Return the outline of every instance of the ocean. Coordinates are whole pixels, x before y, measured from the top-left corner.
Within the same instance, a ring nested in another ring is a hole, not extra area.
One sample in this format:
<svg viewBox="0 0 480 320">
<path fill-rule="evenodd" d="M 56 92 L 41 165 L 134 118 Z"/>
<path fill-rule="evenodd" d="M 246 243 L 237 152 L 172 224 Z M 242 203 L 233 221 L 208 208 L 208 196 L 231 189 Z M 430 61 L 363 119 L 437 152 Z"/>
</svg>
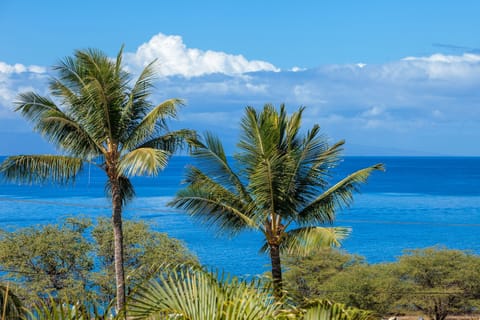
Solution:
<svg viewBox="0 0 480 320">
<path fill-rule="evenodd" d="M 363 256 L 371 263 L 394 261 L 406 249 L 421 248 L 437 245 L 449 248 L 469 250 L 480 255 L 480 158 L 474 157 L 346 157 L 334 173 L 332 182 L 358 169 L 381 162 L 387 167 L 386 172 L 374 172 L 366 185 L 361 186 L 361 193 L 355 195 L 353 206 L 338 212 L 336 225 L 353 228 L 350 237 L 343 242 L 343 248 L 346 252 Z M 185 166 L 192 161 L 189 157 L 173 157 L 168 166 L 158 177 L 141 177 L 132 179 L 138 196 L 125 208 L 124 219 L 143 219 L 154 229 L 168 234 L 183 241 L 191 251 L 197 255 L 202 264 L 214 268 L 218 268 L 235 275 L 250 275 L 262 273 L 269 269 L 268 256 L 258 253 L 262 243 L 261 235 L 253 231 L 246 231 L 232 239 L 218 234 L 213 226 L 206 226 L 184 213 L 164 206 L 181 187 Z M 103 171 L 87 166 L 73 186 L 63 187 L 49 184 L 41 186 L 23 186 L 1 182 L 0 187 L 0 228 L 9 231 L 24 227 L 58 222 L 65 217 L 81 215 L 93 218 L 102 216 L 109 217 L 111 213 L 108 201 L 105 196 Z"/>
</svg>

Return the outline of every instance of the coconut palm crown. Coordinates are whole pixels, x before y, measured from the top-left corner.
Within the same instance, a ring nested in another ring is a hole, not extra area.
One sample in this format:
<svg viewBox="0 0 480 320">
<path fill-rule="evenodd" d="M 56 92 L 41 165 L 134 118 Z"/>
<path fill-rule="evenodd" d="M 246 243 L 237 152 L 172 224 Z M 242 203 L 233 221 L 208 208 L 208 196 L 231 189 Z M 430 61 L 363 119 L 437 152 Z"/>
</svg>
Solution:
<svg viewBox="0 0 480 320">
<path fill-rule="evenodd" d="M 339 164 L 343 141 L 329 145 L 325 137 L 321 135 L 319 126 L 315 125 L 306 133 L 300 132 L 303 107 L 289 117 L 283 104 L 278 112 L 272 105 L 266 105 L 260 112 L 248 106 L 241 122 L 241 136 L 238 145 L 240 151 L 234 155 L 234 165 L 230 164 L 220 140 L 210 133 L 205 134 L 203 140 L 197 138 L 193 154 L 198 164 L 189 168 L 186 177 L 186 187 L 179 192 L 169 205 L 184 210 L 210 224 L 217 226 L 219 231 L 234 234 L 249 227 L 258 230 L 264 235 L 265 242 L 262 249 L 270 254 L 272 275 L 275 297 L 280 298 L 282 294 L 281 252 L 304 255 L 321 246 L 340 245 L 339 241 L 348 234 L 348 228 L 327 226 L 333 223 L 336 211 L 351 204 L 354 192 L 358 190 L 358 186 L 366 181 L 372 171 L 383 170 L 383 165 L 379 164 L 356 171 L 333 185 L 330 184 L 332 169 Z"/>
<path fill-rule="evenodd" d="M 178 99 L 171 99 L 154 106 L 149 100 L 153 87 L 154 73 L 153 64 L 148 65 L 134 82 L 122 64 L 122 48 L 115 59 L 111 59 L 98 49 L 77 50 L 72 57 L 67 57 L 54 69 L 59 76 L 49 81 L 49 89 L 52 98 L 29 92 L 20 94 L 16 105 L 16 111 L 20 113 L 34 125 L 34 129 L 57 147 L 62 155 L 22 155 L 9 157 L 1 164 L 0 171 L 7 180 L 22 183 L 41 183 L 49 181 L 62 184 L 72 182 L 86 163 L 93 164 L 102 169 L 107 175 L 106 189 L 112 202 L 112 220 L 114 236 L 115 266 L 117 293 L 117 310 L 123 310 L 125 305 L 125 284 L 123 268 L 122 208 L 134 195 L 134 189 L 129 177 L 141 175 L 155 175 L 165 167 L 171 154 L 182 145 L 186 137 L 194 136 L 194 132 L 187 130 L 169 131 L 166 120 L 176 117 L 178 108 L 183 102 Z"/>
</svg>

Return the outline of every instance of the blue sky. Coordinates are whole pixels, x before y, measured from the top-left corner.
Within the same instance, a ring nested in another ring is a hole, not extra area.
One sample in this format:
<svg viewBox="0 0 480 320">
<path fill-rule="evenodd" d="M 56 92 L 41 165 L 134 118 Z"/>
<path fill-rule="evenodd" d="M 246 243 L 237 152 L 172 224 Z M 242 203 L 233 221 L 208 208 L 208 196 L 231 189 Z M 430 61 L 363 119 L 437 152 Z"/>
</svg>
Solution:
<svg viewBox="0 0 480 320">
<path fill-rule="evenodd" d="M 46 80 L 53 75 L 50 67 L 76 49 L 92 47 L 101 49 L 113 57 L 124 43 L 127 68 L 134 73 L 151 60 L 158 59 L 159 78 L 153 99 L 159 101 L 172 97 L 185 98 L 188 104 L 173 127 L 192 127 L 201 131 L 207 129 L 220 135 L 231 152 L 238 135 L 238 122 L 246 105 L 260 107 L 265 103 L 285 103 L 291 112 L 300 106 L 306 106 L 305 129 L 317 122 L 332 140 L 347 139 L 346 154 L 365 155 L 480 155 L 479 141 L 480 101 L 480 1 L 187 1 L 23 1 L 1 0 L 0 8 L 0 154 L 52 152 L 51 148 L 34 133 L 26 122 L 12 112 L 13 102 L 20 91 L 33 90 L 47 95 Z"/>
</svg>

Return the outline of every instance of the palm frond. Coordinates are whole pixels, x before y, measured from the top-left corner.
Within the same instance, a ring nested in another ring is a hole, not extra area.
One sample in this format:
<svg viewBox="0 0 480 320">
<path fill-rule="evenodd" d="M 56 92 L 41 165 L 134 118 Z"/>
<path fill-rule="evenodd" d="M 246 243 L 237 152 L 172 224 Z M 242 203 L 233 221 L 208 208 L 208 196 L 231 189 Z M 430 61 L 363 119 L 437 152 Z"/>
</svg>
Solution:
<svg viewBox="0 0 480 320">
<path fill-rule="evenodd" d="M 245 228 L 258 228 L 258 223 L 253 215 L 250 203 L 246 203 L 234 193 L 217 183 L 194 167 L 190 167 L 187 176 L 187 181 L 191 182 L 187 187 L 179 191 L 176 196 L 168 205 L 178 209 L 184 210 L 193 216 L 198 218 L 202 221 L 211 226 L 215 226 L 219 231 L 227 233 L 234 234 Z"/>
<path fill-rule="evenodd" d="M 251 196 L 247 190 L 239 175 L 235 173 L 228 162 L 226 154 L 222 144 L 218 137 L 206 131 L 203 136 L 205 143 L 199 139 L 191 140 L 194 148 L 192 155 L 202 169 L 202 171 L 206 176 L 213 177 L 216 182 L 224 186 L 225 188 L 234 190 L 247 202 L 252 202 Z"/>
<path fill-rule="evenodd" d="M 31 92 L 27 92 L 19 95 L 19 99 L 16 110 L 19 111 L 34 124 L 34 128 L 51 142 L 64 149 L 80 157 L 93 156 L 99 155 L 101 146 L 99 146 L 84 129 L 79 122 L 72 118 L 56 106 L 53 101 Z"/>
<path fill-rule="evenodd" d="M 260 162 L 256 165 L 255 170 L 249 176 L 249 181 L 248 188 L 252 194 L 252 198 L 254 198 L 258 208 L 266 209 L 278 213 L 291 212 L 296 209 L 291 205 L 292 203 L 290 196 L 287 192 L 285 181 L 289 181 L 292 171 L 284 169 L 292 167 L 290 163 L 291 159 L 285 155 L 274 155 Z"/>
<path fill-rule="evenodd" d="M 195 140 L 197 135 L 194 130 L 186 129 L 181 129 L 179 130 L 169 131 L 169 132 L 161 136 L 152 139 L 142 143 L 138 148 L 148 147 L 163 150 L 172 154 L 179 150 L 185 149 L 187 145 L 191 145 L 191 141 Z"/>
<path fill-rule="evenodd" d="M 287 232 L 281 247 L 282 252 L 290 255 L 299 256 L 305 256 L 317 249 L 323 247 L 337 247 L 341 246 L 341 240 L 345 239 L 350 234 L 351 230 L 350 228 L 340 227 L 319 227 L 311 226 L 307 227 L 298 228 Z"/>
<path fill-rule="evenodd" d="M 170 99 L 161 103 L 155 107 L 147 114 L 141 120 L 130 132 L 131 132 L 124 142 L 124 148 L 129 149 L 141 144 L 153 134 L 160 131 L 160 129 L 167 129 L 166 123 L 166 119 L 170 118 L 172 119 L 176 118 L 178 107 L 184 104 L 181 99 Z"/>
<path fill-rule="evenodd" d="M 241 119 L 241 137 L 238 145 L 243 152 L 237 156 L 242 163 L 244 163 L 247 170 L 250 165 L 260 159 L 265 159 L 269 157 L 271 153 L 277 151 L 278 143 L 278 137 L 279 131 L 277 130 L 278 120 L 277 114 L 272 105 L 265 105 L 263 112 L 259 114 L 253 107 L 247 107 L 245 116 Z"/>
<path fill-rule="evenodd" d="M 154 64 L 155 60 L 144 68 L 138 77 L 128 95 L 128 99 L 124 109 L 122 111 L 122 121 L 126 124 L 128 128 L 135 128 L 148 111 L 152 104 L 147 99 L 151 94 L 151 90 L 153 87 L 153 81 L 155 77 Z M 131 134 L 131 131 L 127 130 L 127 134 Z"/>
<path fill-rule="evenodd" d="M 0 166 L 0 172 L 7 181 L 18 183 L 25 183 L 29 184 L 34 183 L 43 183 L 47 181 L 63 184 L 74 181 L 75 178 L 82 168 L 83 167 L 83 163 L 82 159 L 67 156 L 49 155 L 22 155 L 20 156 L 13 156 L 6 158 Z"/>
<path fill-rule="evenodd" d="M 167 151 L 151 148 L 138 148 L 127 153 L 120 159 L 118 167 L 120 174 L 128 177 L 146 175 L 158 175 L 158 173 L 166 167 L 170 155 Z"/>
<path fill-rule="evenodd" d="M 122 69 L 123 53 L 125 46 L 123 43 L 118 53 L 117 54 L 115 61 L 115 72 L 118 74 L 122 72 Z"/>
<path fill-rule="evenodd" d="M 51 111 L 62 112 L 52 100 L 45 97 L 39 95 L 33 92 L 25 92 L 18 95 L 18 102 L 15 102 L 16 106 L 15 111 L 20 113 L 26 118 L 35 124 L 39 121 L 38 120 L 43 118 L 45 113 Z"/>
<path fill-rule="evenodd" d="M 335 217 L 336 210 L 350 205 L 353 200 L 353 193 L 358 191 L 359 184 L 365 183 L 372 172 L 376 170 L 384 170 L 384 166 L 380 163 L 375 165 L 359 170 L 351 174 L 324 192 L 304 208 L 298 213 L 298 220 L 299 224 L 308 223 L 315 221 L 320 224 L 325 223 L 332 223 Z"/>
<path fill-rule="evenodd" d="M 69 88 L 71 92 L 76 93 L 74 94 L 79 95 L 82 87 L 85 85 L 83 78 L 85 73 L 85 69 L 83 65 L 79 63 L 79 61 L 73 57 L 67 57 L 62 60 L 57 65 L 53 67 L 53 70 L 57 72 L 59 76 L 58 80 L 52 80 L 51 85 L 53 84 L 52 90 L 52 94 L 56 96 L 62 97 L 63 93 L 63 90 L 58 90 L 55 84 L 57 82 L 62 83 L 64 86 Z"/>
<path fill-rule="evenodd" d="M 286 161 L 288 161 L 288 157 L 278 149 L 280 131 L 278 129 L 281 119 L 278 118 L 278 114 L 272 105 L 265 105 L 263 111 L 259 115 L 254 108 L 246 107 L 246 113 L 241 122 L 242 132 L 240 141 L 238 146 L 244 151 L 236 155 L 248 179 L 248 188 L 256 202 L 258 203 L 257 207 L 263 209 L 268 209 L 272 212 L 277 212 L 281 205 L 275 201 L 281 199 L 285 194 L 284 183 L 285 175 L 290 173 L 283 169 Z"/>
<path fill-rule="evenodd" d="M 75 112 L 78 116 L 75 118 L 84 120 L 83 126 L 99 140 L 115 142 L 119 141 L 119 136 L 125 128 L 121 120 L 121 113 L 127 97 L 125 92 L 128 88 L 129 74 L 118 68 L 115 61 L 113 61 L 101 51 L 94 49 L 89 49 L 82 51 L 77 51 L 75 55 L 77 62 L 84 68 L 84 74 L 82 74 L 83 86 L 81 87 L 82 105 L 83 108 L 72 108 L 71 112 Z"/>
<path fill-rule="evenodd" d="M 297 147 L 297 143 L 299 142 L 297 138 L 301 127 L 301 121 L 302 117 L 305 107 L 300 107 L 298 111 L 293 113 L 289 119 L 286 114 L 286 108 L 283 103 L 280 107 L 282 113 L 285 113 L 286 124 L 285 131 L 285 136 L 283 140 L 285 141 L 283 148 L 289 149 L 293 149 Z"/>
<path fill-rule="evenodd" d="M 57 299 L 50 296 L 45 300 L 38 300 L 34 306 L 26 312 L 26 317 L 22 317 L 21 319 L 36 320 L 77 320 L 100 319 L 124 319 L 118 315 L 114 318 L 111 314 L 112 309 L 111 306 L 107 306 L 107 308 L 103 309 L 103 315 L 99 307 L 95 301 L 72 301 L 68 299 L 68 297 L 61 299 Z"/>
<path fill-rule="evenodd" d="M 75 88 L 70 88 L 67 84 L 63 82 L 58 79 L 52 79 L 49 84 L 50 91 L 52 95 L 60 99 L 61 101 L 61 105 L 77 105 L 81 100 L 81 96 L 79 96 L 78 92 L 74 92 Z"/>
</svg>

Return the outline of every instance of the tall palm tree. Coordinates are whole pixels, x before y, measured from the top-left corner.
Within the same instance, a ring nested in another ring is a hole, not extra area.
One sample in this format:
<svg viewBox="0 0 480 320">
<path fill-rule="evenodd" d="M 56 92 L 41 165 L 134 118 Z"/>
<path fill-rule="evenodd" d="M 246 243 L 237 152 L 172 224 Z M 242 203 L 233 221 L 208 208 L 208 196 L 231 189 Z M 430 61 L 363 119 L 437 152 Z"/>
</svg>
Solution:
<svg viewBox="0 0 480 320">
<path fill-rule="evenodd" d="M 264 251 L 269 251 L 274 291 L 277 298 L 282 296 L 282 288 L 281 251 L 293 254 L 307 254 L 310 250 L 319 246 L 338 245 L 340 240 L 348 234 L 348 229 L 344 228 L 323 226 L 334 222 L 336 209 L 349 205 L 353 199 L 353 192 L 357 190 L 359 183 L 365 183 L 372 170 L 382 170 L 383 166 L 379 164 L 359 170 L 330 186 L 331 170 L 339 163 L 342 141 L 330 146 L 320 132 L 318 125 L 314 125 L 312 129 L 303 135 L 300 130 L 303 107 L 288 117 L 284 104 L 279 112 L 271 105 L 265 105 L 262 111 L 258 112 L 252 107 L 246 107 L 246 113 L 241 122 L 241 135 L 238 146 L 241 150 L 235 156 L 236 161 L 234 167 L 229 163 L 222 145 L 218 138 L 207 132 L 203 141 L 196 139 L 193 155 L 198 160 L 198 165 L 189 167 L 186 179 L 187 187 L 178 192 L 170 205 L 202 218 L 205 222 L 217 225 L 220 231 L 234 234 L 246 228 L 252 228 L 260 231 L 265 237 Z"/>
<path fill-rule="evenodd" d="M 129 177 L 140 175 L 155 175 L 166 166 L 169 157 L 183 142 L 185 138 L 195 134 L 189 130 L 168 131 L 166 120 L 176 117 L 178 108 L 183 102 L 178 99 L 167 100 L 155 106 L 149 100 L 155 75 L 152 64 L 148 65 L 134 82 L 122 66 L 122 48 L 115 59 L 111 59 L 102 52 L 94 49 L 76 51 L 73 57 L 66 57 L 55 69 L 59 76 L 50 81 L 50 92 L 53 98 L 45 97 L 33 92 L 20 93 L 16 110 L 34 124 L 34 129 L 56 146 L 63 155 L 22 155 L 9 157 L 2 163 L 0 170 L 7 180 L 23 183 L 39 183 L 50 181 L 61 184 L 73 181 L 86 163 L 94 164 L 103 170 L 107 177 L 106 189 L 112 203 L 112 219 L 114 238 L 115 271 L 117 291 L 117 310 L 123 310 L 125 303 L 125 283 L 123 265 L 122 208 L 134 195 L 134 189 Z"/>
</svg>

